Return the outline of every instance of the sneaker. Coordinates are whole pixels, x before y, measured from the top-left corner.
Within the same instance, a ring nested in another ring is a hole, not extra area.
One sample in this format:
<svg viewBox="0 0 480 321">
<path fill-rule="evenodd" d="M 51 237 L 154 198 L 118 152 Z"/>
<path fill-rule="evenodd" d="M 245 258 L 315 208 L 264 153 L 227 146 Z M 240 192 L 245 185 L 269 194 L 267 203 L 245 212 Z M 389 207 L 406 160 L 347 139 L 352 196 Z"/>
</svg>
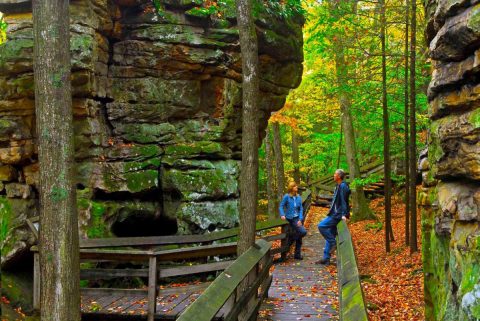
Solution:
<svg viewBox="0 0 480 321">
<path fill-rule="evenodd" d="M 295 255 L 294 258 L 296 260 L 303 260 L 303 256 L 299 255 Z"/>
<path fill-rule="evenodd" d="M 323 259 L 323 258 L 320 260 L 315 262 L 315 264 L 319 265 L 318 264 L 326 265 L 330 263 L 330 259 Z"/>
</svg>

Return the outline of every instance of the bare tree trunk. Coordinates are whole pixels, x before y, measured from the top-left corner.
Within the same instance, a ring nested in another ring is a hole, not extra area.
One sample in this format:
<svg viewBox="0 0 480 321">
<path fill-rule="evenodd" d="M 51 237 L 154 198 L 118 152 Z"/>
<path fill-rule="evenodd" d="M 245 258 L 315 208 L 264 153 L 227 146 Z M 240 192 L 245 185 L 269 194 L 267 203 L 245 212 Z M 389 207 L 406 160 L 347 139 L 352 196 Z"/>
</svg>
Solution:
<svg viewBox="0 0 480 321">
<path fill-rule="evenodd" d="M 405 131 L 404 135 L 405 145 L 405 166 L 404 164 L 405 172 L 405 243 L 408 247 L 410 240 L 410 206 L 409 195 L 410 191 L 409 156 L 409 97 L 409 79 L 408 75 L 409 69 L 409 48 L 408 50 L 409 42 L 408 38 L 409 36 L 410 1 L 406 0 L 406 10 L 405 33 L 405 48 L 404 52 L 405 66 L 405 73 L 404 88 L 405 94 L 404 123 Z"/>
<path fill-rule="evenodd" d="M 273 172 L 273 165 L 272 167 L 273 159 L 273 155 L 269 130 L 268 127 L 266 131 L 265 144 L 266 161 L 267 183 L 267 188 L 268 210 L 268 215 L 269 219 L 273 219 L 277 217 L 275 188 L 274 183 L 275 178 Z"/>
<path fill-rule="evenodd" d="M 299 146 L 298 137 L 293 128 L 291 129 L 292 141 L 292 160 L 294 168 L 294 179 L 297 185 L 301 184 L 300 183 L 299 154 Z"/>
<path fill-rule="evenodd" d="M 236 9 L 241 48 L 243 80 L 242 87 L 243 97 L 242 130 L 242 157 L 240 187 L 240 232 L 237 250 L 239 256 L 255 243 L 255 230 L 258 187 L 258 106 L 259 89 L 258 68 L 258 46 L 256 32 L 252 14 L 252 0 L 236 0 Z"/>
<path fill-rule="evenodd" d="M 39 244 L 41 285 L 40 304 L 42 321 L 75 321 L 80 319 L 78 220 L 76 206 L 76 195 L 74 175 L 74 153 L 70 72 L 69 29 L 69 1 L 57 0 L 33 0 L 34 49 L 34 71 L 37 135 L 40 172 L 40 229 Z"/>
<path fill-rule="evenodd" d="M 340 130 L 340 135 L 338 151 L 337 166 L 338 169 L 340 165 L 341 152 L 342 148 L 343 134 L 343 122 L 340 122 L 341 125 Z"/>
<path fill-rule="evenodd" d="M 410 250 L 412 253 L 418 251 L 417 238 L 417 224 L 416 201 L 416 175 L 417 171 L 416 166 L 416 113 L 415 115 L 416 107 L 416 91 L 415 82 L 416 78 L 415 74 L 416 60 L 416 0 L 412 0 L 411 21 L 410 61 L 410 112 L 409 116 L 410 124 L 410 144 L 409 159 L 410 189 L 409 193 L 410 203 L 410 215 L 411 221 L 410 226 L 411 230 L 410 237 Z"/>
<path fill-rule="evenodd" d="M 337 85 L 340 89 L 339 94 L 339 99 L 342 116 L 342 124 L 344 132 L 347 163 L 349 167 L 349 176 L 351 181 L 361 177 L 360 168 L 358 163 L 354 129 L 351 111 L 351 99 L 346 91 L 341 89 L 348 87 L 348 74 L 347 65 L 345 61 L 345 54 L 344 41 L 349 41 L 337 35 L 333 39 L 335 55 L 336 74 L 337 80 Z M 352 221 L 357 221 L 369 219 L 376 219 L 373 213 L 368 206 L 363 190 L 362 186 L 357 186 L 352 192 L 353 213 L 352 217 Z M 333 12 L 339 18 L 342 13 L 340 9 L 344 0 L 333 0 Z M 350 4 L 355 6 L 355 0 Z"/>
<path fill-rule="evenodd" d="M 274 141 L 273 147 L 275 159 L 276 168 L 277 190 L 277 199 L 280 200 L 284 194 L 285 186 L 285 181 L 284 166 L 282 149 L 280 132 L 279 123 L 277 122 L 272 122 L 273 136 L 273 143 Z"/>
<path fill-rule="evenodd" d="M 384 187 L 385 211 L 385 240 L 386 252 L 390 252 L 390 241 L 393 237 L 393 233 L 391 225 L 391 171 L 390 148 L 390 129 L 387 98 L 387 89 L 386 82 L 387 84 L 386 65 L 386 46 L 385 42 L 386 26 L 386 9 L 384 0 L 379 0 L 380 10 L 380 26 L 381 30 L 380 34 L 382 54 L 382 95 L 383 117 L 384 150 L 383 152 L 384 156 L 384 178 L 385 182 Z"/>
</svg>

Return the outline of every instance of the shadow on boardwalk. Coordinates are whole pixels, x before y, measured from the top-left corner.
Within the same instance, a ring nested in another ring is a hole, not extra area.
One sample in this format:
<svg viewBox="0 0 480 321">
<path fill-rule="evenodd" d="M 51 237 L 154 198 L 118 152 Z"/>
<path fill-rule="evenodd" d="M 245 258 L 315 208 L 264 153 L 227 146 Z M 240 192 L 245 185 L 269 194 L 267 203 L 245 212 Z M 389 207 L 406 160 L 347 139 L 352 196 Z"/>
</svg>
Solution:
<svg viewBox="0 0 480 321">
<path fill-rule="evenodd" d="M 269 296 L 265 301 L 260 310 L 258 319 L 259 321 L 308 320 L 314 319 L 321 320 L 338 320 L 338 289 L 334 280 L 328 269 L 334 268 L 334 266 L 327 266 L 313 264 L 321 257 L 324 245 L 324 240 L 319 233 L 315 223 L 310 226 L 308 235 L 304 238 L 303 249 L 304 260 L 300 261 L 289 258 L 286 262 L 276 265 L 273 274 L 273 280 L 272 285 L 269 291 Z"/>
</svg>

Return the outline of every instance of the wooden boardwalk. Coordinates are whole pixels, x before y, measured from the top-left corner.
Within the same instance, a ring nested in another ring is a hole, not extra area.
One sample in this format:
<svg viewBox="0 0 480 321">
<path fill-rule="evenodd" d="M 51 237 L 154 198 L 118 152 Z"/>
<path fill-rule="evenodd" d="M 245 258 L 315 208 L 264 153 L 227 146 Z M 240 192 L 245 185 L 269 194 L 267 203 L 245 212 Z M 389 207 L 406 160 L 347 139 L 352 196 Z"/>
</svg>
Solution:
<svg viewBox="0 0 480 321">
<path fill-rule="evenodd" d="M 132 320 L 136 319 L 141 320 L 146 320 L 147 304 L 148 300 L 146 295 L 132 296 L 112 295 L 108 296 L 102 295 L 96 296 L 82 296 L 82 320 Z M 182 312 L 200 295 L 201 291 L 193 292 L 182 292 L 180 288 L 178 293 L 166 295 L 159 295 L 156 302 L 157 308 L 157 312 L 155 316 L 155 320 L 175 320 L 181 312 Z"/>
<path fill-rule="evenodd" d="M 308 235 L 304 238 L 303 249 L 304 260 L 300 261 L 290 258 L 284 263 L 275 265 L 275 269 L 273 275 L 273 282 L 269 291 L 269 296 L 261 307 L 258 320 L 260 321 L 307 320 L 317 319 L 318 320 L 338 320 L 338 289 L 334 280 L 330 273 L 327 269 L 335 269 L 334 265 L 327 267 L 313 263 L 321 258 L 323 252 L 324 242 L 323 237 L 319 234 L 315 221 L 310 226 Z M 331 264 L 335 264 L 333 260 Z"/>
</svg>

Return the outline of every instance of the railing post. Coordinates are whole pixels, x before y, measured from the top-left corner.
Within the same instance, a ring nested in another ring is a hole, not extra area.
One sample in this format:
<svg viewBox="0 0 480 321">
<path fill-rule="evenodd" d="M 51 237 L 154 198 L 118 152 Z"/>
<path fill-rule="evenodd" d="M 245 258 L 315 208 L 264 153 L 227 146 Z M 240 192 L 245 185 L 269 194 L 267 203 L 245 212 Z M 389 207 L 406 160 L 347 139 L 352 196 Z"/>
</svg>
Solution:
<svg viewBox="0 0 480 321">
<path fill-rule="evenodd" d="M 149 258 L 149 270 L 148 293 L 148 302 L 147 321 L 154 321 L 156 311 L 157 277 L 157 257 L 154 255 Z"/>
<path fill-rule="evenodd" d="M 287 257 L 289 245 L 290 239 L 289 241 L 290 236 L 289 229 L 289 225 L 283 225 L 281 229 L 282 233 L 285 234 L 285 239 L 284 237 L 281 241 L 281 250 L 282 248 L 281 255 L 281 260 L 284 261 L 288 258 Z"/>
<path fill-rule="evenodd" d="M 36 311 L 40 309 L 40 269 L 39 254 L 38 252 L 34 252 L 34 264 L 33 285 L 33 307 Z"/>
</svg>

